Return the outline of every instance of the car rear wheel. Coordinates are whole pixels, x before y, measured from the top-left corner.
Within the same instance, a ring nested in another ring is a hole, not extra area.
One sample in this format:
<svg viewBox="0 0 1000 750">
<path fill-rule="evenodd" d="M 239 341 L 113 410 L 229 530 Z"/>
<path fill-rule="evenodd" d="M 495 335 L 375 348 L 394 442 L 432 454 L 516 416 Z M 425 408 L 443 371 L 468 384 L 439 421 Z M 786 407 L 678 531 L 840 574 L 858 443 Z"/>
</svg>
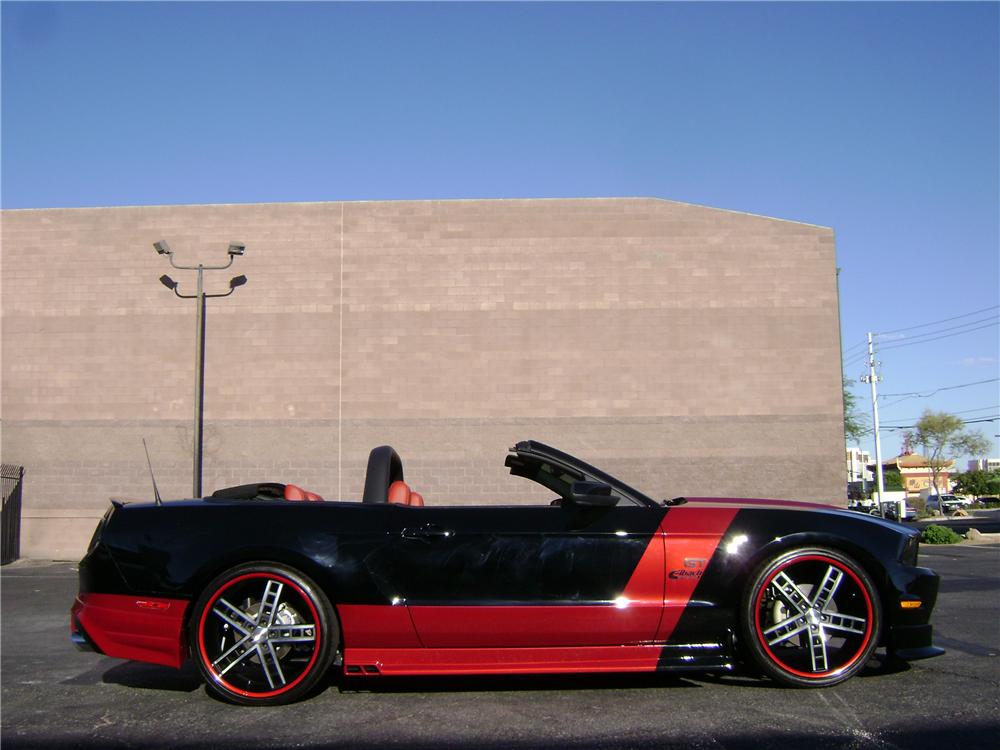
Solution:
<svg viewBox="0 0 1000 750">
<path fill-rule="evenodd" d="M 327 672 L 339 641 L 335 616 L 325 596 L 309 578 L 288 567 L 266 563 L 253 563 L 234 568 L 220 575 L 209 584 L 193 609 L 190 629 L 192 654 L 211 692 L 227 701 L 244 705 L 274 705 L 292 702 L 306 695 Z"/>
<path fill-rule="evenodd" d="M 824 687 L 844 681 L 862 669 L 877 646 L 881 625 L 881 603 L 871 579 L 860 564 L 843 553 L 827 548 L 799 548 L 784 553 L 764 563 L 758 570 L 744 596 L 741 623 L 742 634 L 751 658 L 765 674 L 784 684 L 799 687 Z"/>
</svg>

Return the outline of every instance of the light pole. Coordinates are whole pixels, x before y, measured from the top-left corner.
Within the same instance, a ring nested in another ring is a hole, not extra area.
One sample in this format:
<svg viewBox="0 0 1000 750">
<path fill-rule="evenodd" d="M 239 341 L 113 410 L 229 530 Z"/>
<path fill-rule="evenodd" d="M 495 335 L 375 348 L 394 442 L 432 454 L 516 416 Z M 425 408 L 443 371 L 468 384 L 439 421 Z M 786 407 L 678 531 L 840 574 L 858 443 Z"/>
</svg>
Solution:
<svg viewBox="0 0 1000 750">
<path fill-rule="evenodd" d="M 877 486 L 878 490 L 880 515 L 884 518 L 886 514 L 884 488 L 884 481 L 881 452 L 876 383 L 882 378 L 875 372 L 877 364 L 875 357 L 873 338 L 873 333 L 869 332 L 867 337 L 868 349 L 868 376 L 861 376 L 861 381 L 870 384 L 873 414 L 873 425 L 875 444 Z M 900 520 L 902 520 L 902 514 L 900 514 Z"/>
<path fill-rule="evenodd" d="M 211 297 L 225 297 L 231 295 L 237 287 L 244 285 L 248 281 L 244 275 L 233 277 L 229 283 L 229 291 L 223 294 L 205 294 L 204 289 L 203 274 L 205 270 L 221 270 L 231 267 L 236 256 L 242 256 L 245 252 L 245 245 L 236 242 L 230 243 L 228 250 L 229 260 L 225 265 L 209 266 L 202 264 L 191 266 L 178 265 L 174 260 L 172 251 L 164 240 L 153 243 L 158 254 L 167 256 L 172 266 L 180 270 L 197 270 L 197 293 L 193 295 L 181 294 L 178 290 L 178 283 L 165 274 L 159 278 L 160 282 L 175 293 L 178 298 L 197 300 L 196 330 L 195 386 L 194 401 L 193 474 L 193 498 L 202 497 L 203 425 L 204 370 L 205 336 L 205 299 Z"/>
</svg>

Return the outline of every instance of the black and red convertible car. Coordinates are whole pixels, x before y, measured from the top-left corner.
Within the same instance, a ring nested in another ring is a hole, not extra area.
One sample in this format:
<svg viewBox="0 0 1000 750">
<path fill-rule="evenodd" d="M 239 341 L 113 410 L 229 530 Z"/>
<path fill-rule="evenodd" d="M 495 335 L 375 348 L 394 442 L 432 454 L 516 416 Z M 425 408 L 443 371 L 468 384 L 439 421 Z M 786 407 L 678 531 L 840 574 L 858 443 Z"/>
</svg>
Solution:
<svg viewBox="0 0 1000 750">
<path fill-rule="evenodd" d="M 433 675 L 681 670 L 728 671 L 740 662 L 787 686 L 829 686 L 855 675 L 879 646 L 901 660 L 934 656 L 930 618 L 940 580 L 932 570 L 917 567 L 918 535 L 900 524 L 805 502 L 680 497 L 660 503 L 573 456 L 531 440 L 512 447 L 505 461 L 512 474 L 539 483 L 554 495 L 552 502 L 536 506 L 437 506 L 405 484 L 402 461 L 390 446 L 372 450 L 361 502 L 326 501 L 293 485 L 261 484 L 228 488 L 198 500 L 113 505 L 100 523 L 80 567 L 80 590 L 71 614 L 72 638 L 79 646 L 116 657 L 178 667 L 191 656 L 212 692 L 227 700 L 248 705 L 287 703 L 310 692 L 334 664 L 348 676 Z"/>
</svg>

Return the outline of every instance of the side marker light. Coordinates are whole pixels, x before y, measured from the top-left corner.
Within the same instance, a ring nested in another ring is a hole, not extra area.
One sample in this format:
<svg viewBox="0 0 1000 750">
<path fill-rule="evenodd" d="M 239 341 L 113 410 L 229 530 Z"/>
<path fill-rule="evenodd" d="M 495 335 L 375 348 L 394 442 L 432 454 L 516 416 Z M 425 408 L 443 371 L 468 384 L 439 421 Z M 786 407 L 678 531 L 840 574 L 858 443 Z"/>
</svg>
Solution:
<svg viewBox="0 0 1000 750">
<path fill-rule="evenodd" d="M 900 602 L 901 609 L 917 609 L 922 606 L 922 602 L 919 600 L 904 600 Z"/>
</svg>

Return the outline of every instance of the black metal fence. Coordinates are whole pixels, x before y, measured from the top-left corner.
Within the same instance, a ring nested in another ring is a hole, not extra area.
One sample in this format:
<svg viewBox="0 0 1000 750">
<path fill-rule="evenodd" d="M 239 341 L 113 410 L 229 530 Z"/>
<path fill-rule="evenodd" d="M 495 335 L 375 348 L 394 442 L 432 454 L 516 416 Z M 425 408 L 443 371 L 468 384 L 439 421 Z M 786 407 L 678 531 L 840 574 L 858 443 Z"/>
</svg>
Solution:
<svg viewBox="0 0 1000 750">
<path fill-rule="evenodd" d="M 2 527 L 2 547 L 0 547 L 0 565 L 5 565 L 19 558 L 20 546 L 21 508 L 22 500 L 22 489 L 24 470 L 22 466 L 10 464 L 1 464 L 0 469 L 0 489 L 2 489 L 2 513 L 0 513 L 0 527 Z"/>
</svg>

